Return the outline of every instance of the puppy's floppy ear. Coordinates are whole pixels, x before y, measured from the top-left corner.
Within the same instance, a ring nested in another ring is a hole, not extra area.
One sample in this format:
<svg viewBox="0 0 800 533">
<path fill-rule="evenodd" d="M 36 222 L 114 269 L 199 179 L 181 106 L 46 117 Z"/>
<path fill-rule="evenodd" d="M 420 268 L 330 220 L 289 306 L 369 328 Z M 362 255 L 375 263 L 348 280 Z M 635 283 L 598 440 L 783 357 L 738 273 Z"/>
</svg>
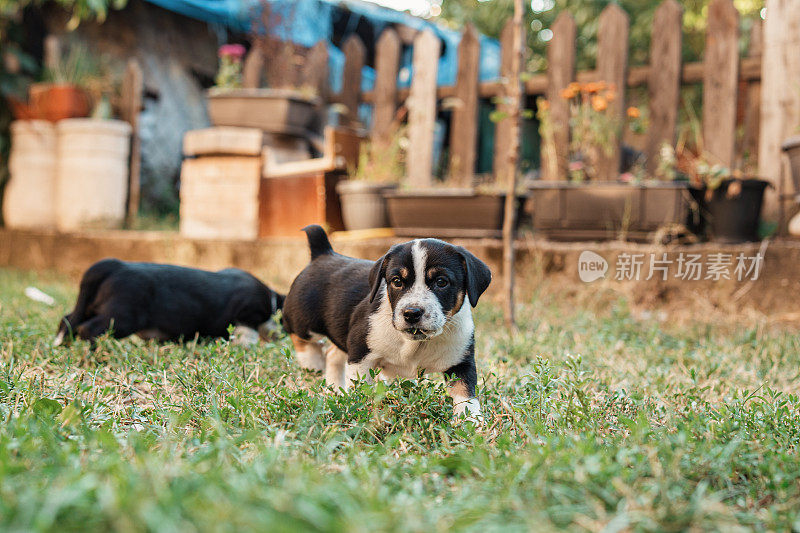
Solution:
<svg viewBox="0 0 800 533">
<path fill-rule="evenodd" d="M 370 270 L 368 279 L 370 288 L 370 302 L 373 302 L 380 288 L 382 282 L 385 276 L 387 260 L 391 252 L 378 259 Z"/>
<path fill-rule="evenodd" d="M 459 253 L 465 270 L 466 286 L 466 290 L 469 301 L 472 307 L 476 306 L 481 295 L 488 287 L 492 279 L 492 275 L 488 266 L 470 252 L 461 247 L 457 247 Z"/>
</svg>

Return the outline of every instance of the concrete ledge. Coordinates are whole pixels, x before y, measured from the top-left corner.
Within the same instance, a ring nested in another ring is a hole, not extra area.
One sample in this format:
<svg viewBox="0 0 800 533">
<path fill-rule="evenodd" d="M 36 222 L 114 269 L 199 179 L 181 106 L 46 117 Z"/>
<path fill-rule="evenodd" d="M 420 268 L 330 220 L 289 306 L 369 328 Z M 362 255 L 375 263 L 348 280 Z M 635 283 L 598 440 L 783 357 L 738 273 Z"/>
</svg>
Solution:
<svg viewBox="0 0 800 533">
<path fill-rule="evenodd" d="M 589 288 L 618 291 L 629 296 L 633 304 L 653 308 L 667 305 L 708 305 L 719 308 L 752 308 L 768 315 L 779 315 L 800 322 L 800 242 L 789 240 L 738 245 L 717 245 L 712 243 L 686 246 L 660 246 L 619 242 L 593 243 L 562 243 L 528 239 L 520 241 L 516 267 L 521 298 L 525 300 L 531 291 L 547 283 L 557 293 L 568 293 Z M 52 231 L 25 231 L 0 229 L 0 267 L 56 271 L 76 278 L 95 261 L 107 257 L 115 257 L 126 260 L 173 263 L 214 270 L 234 266 L 252 272 L 278 290 L 286 291 L 294 277 L 306 264 L 309 258 L 305 240 L 300 231 L 297 239 L 283 238 L 249 241 L 187 239 L 170 232 L 97 231 L 63 234 Z M 705 262 L 711 254 L 731 254 L 730 279 L 686 281 L 674 276 L 680 254 L 700 254 Z M 332 242 L 339 253 L 367 259 L 377 259 L 393 244 L 407 240 L 393 237 L 354 239 L 349 236 L 332 234 Z M 497 294 L 501 286 L 502 246 L 497 239 L 454 239 L 452 243 L 464 246 L 488 263 L 495 275 L 490 294 Z M 578 274 L 578 259 L 584 250 L 594 251 L 608 262 L 608 271 L 604 279 L 588 284 L 581 281 Z M 760 251 L 765 255 L 758 280 L 737 280 L 733 270 L 737 255 L 754 256 Z M 616 265 L 623 254 L 645 254 L 639 281 L 616 281 Z M 672 264 L 668 279 L 663 281 L 658 273 L 648 280 L 650 253 L 660 260 L 663 253 Z"/>
</svg>

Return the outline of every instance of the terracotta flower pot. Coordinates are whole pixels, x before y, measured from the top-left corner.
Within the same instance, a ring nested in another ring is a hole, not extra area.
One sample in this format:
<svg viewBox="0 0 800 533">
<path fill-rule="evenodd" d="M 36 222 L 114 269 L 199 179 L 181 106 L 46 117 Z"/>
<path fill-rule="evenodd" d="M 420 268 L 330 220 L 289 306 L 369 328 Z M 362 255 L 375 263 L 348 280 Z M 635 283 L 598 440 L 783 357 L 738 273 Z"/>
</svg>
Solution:
<svg viewBox="0 0 800 533">
<path fill-rule="evenodd" d="M 31 120 L 36 120 L 41 118 L 29 103 L 9 95 L 6 95 L 5 99 L 8 103 L 15 120 L 22 120 L 26 121 Z"/>
<path fill-rule="evenodd" d="M 82 118 L 88 116 L 91 108 L 89 95 L 82 88 L 72 85 L 34 84 L 30 90 L 31 108 L 38 117 L 53 122 L 71 118 Z"/>
</svg>

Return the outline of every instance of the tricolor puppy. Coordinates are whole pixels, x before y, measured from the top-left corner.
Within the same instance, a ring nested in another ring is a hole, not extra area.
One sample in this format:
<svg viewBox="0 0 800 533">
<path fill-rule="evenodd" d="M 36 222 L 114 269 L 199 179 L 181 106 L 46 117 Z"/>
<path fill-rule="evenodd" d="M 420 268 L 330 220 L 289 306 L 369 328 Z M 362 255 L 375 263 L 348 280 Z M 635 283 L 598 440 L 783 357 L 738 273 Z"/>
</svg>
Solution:
<svg viewBox="0 0 800 533">
<path fill-rule="evenodd" d="M 369 369 L 380 369 L 380 376 L 385 379 L 417 377 L 419 371 L 444 372 L 457 414 L 467 413 L 473 419 L 480 418 L 480 408 L 475 395 L 477 377 L 474 353 L 474 328 L 471 310 L 491 282 L 491 272 L 485 264 L 465 249 L 436 239 L 421 239 L 393 246 L 384 256 L 374 262 L 352 258 L 335 253 L 323 229 L 317 225 L 304 228 L 311 249 L 311 262 L 295 279 L 287 295 L 283 312 L 284 329 L 291 335 L 300 364 L 307 369 L 324 371 L 327 384 L 346 389 L 352 379 L 369 375 Z M 332 342 L 331 348 L 324 354 L 321 342 L 325 336 Z"/>
<path fill-rule="evenodd" d="M 104 259 L 91 266 L 83 276 L 74 310 L 60 321 L 54 345 L 59 345 L 75 337 L 92 341 L 110 329 L 116 339 L 135 334 L 143 338 L 164 341 L 188 340 L 196 337 L 227 337 L 229 325 L 234 325 L 233 341 L 245 344 L 258 342 L 259 334 L 267 339 L 277 326 L 270 318 L 282 305 L 285 297 L 273 291 L 252 275 L 237 269 L 229 269 L 213 272 L 171 265 L 125 262 L 115 259 Z"/>
</svg>

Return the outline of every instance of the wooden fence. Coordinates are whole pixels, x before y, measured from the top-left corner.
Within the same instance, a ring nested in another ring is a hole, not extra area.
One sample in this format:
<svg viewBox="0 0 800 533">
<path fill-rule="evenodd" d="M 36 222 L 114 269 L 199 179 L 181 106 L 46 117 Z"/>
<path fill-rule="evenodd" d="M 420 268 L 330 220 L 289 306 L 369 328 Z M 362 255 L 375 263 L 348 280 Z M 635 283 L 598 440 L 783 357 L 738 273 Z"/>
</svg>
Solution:
<svg viewBox="0 0 800 533">
<path fill-rule="evenodd" d="M 643 149 L 652 172 L 661 144 L 676 142 L 681 84 L 703 84 L 702 133 L 705 151 L 720 164 L 733 168 L 741 163 L 737 153 L 737 126 L 744 126 L 745 137 L 739 140 L 739 152 L 757 153 L 758 141 L 759 90 L 761 75 L 761 20 L 754 21 L 749 55 L 739 58 L 739 15 L 731 0 L 710 0 L 704 57 L 702 62 L 682 63 L 681 55 L 683 10 L 677 0 L 664 0 L 655 13 L 648 66 L 628 67 L 629 16 L 616 4 L 609 4 L 599 17 L 596 69 L 576 72 L 576 25 L 571 15 L 563 11 L 552 26 L 553 36 L 547 48 L 548 71 L 526 77 L 523 88 L 528 96 L 545 96 L 549 101 L 554 124 L 566 125 L 569 117 L 568 102 L 559 95 L 572 82 L 602 81 L 617 87 L 647 87 L 650 123 Z M 440 41 L 429 31 L 419 33 L 413 41 L 413 77 L 410 89 L 397 87 L 401 42 L 394 29 L 386 29 L 377 41 L 375 53 L 376 82 L 373 91 L 361 92 L 361 70 L 365 61 L 365 47 L 356 35 L 350 36 L 342 47 L 345 55 L 344 82 L 339 94 L 330 95 L 330 101 L 344 105 L 346 124 L 356 124 L 358 106 L 362 103 L 371 105 L 373 114 L 371 137 L 377 143 L 387 143 L 397 109 L 404 104 L 408 110 L 409 147 L 406 173 L 411 186 L 424 187 L 432 184 L 434 124 L 443 100 L 449 100 L 451 111 L 448 172 L 451 182 L 470 186 L 476 159 L 479 98 L 492 98 L 500 112 L 507 106 L 505 77 L 512 61 L 512 33 L 510 19 L 500 35 L 501 51 L 500 81 L 478 82 L 480 46 L 476 30 L 468 25 L 459 46 L 456 85 L 436 88 Z M 555 130 L 554 162 L 543 161 L 543 179 L 566 179 L 568 165 L 569 133 L 567 126 Z M 495 124 L 494 176 L 508 176 L 504 147 L 508 145 L 510 120 L 501 120 Z M 599 164 L 599 179 L 614 180 L 619 176 L 620 145 Z M 625 90 L 611 104 L 622 121 L 626 110 Z"/>
</svg>

